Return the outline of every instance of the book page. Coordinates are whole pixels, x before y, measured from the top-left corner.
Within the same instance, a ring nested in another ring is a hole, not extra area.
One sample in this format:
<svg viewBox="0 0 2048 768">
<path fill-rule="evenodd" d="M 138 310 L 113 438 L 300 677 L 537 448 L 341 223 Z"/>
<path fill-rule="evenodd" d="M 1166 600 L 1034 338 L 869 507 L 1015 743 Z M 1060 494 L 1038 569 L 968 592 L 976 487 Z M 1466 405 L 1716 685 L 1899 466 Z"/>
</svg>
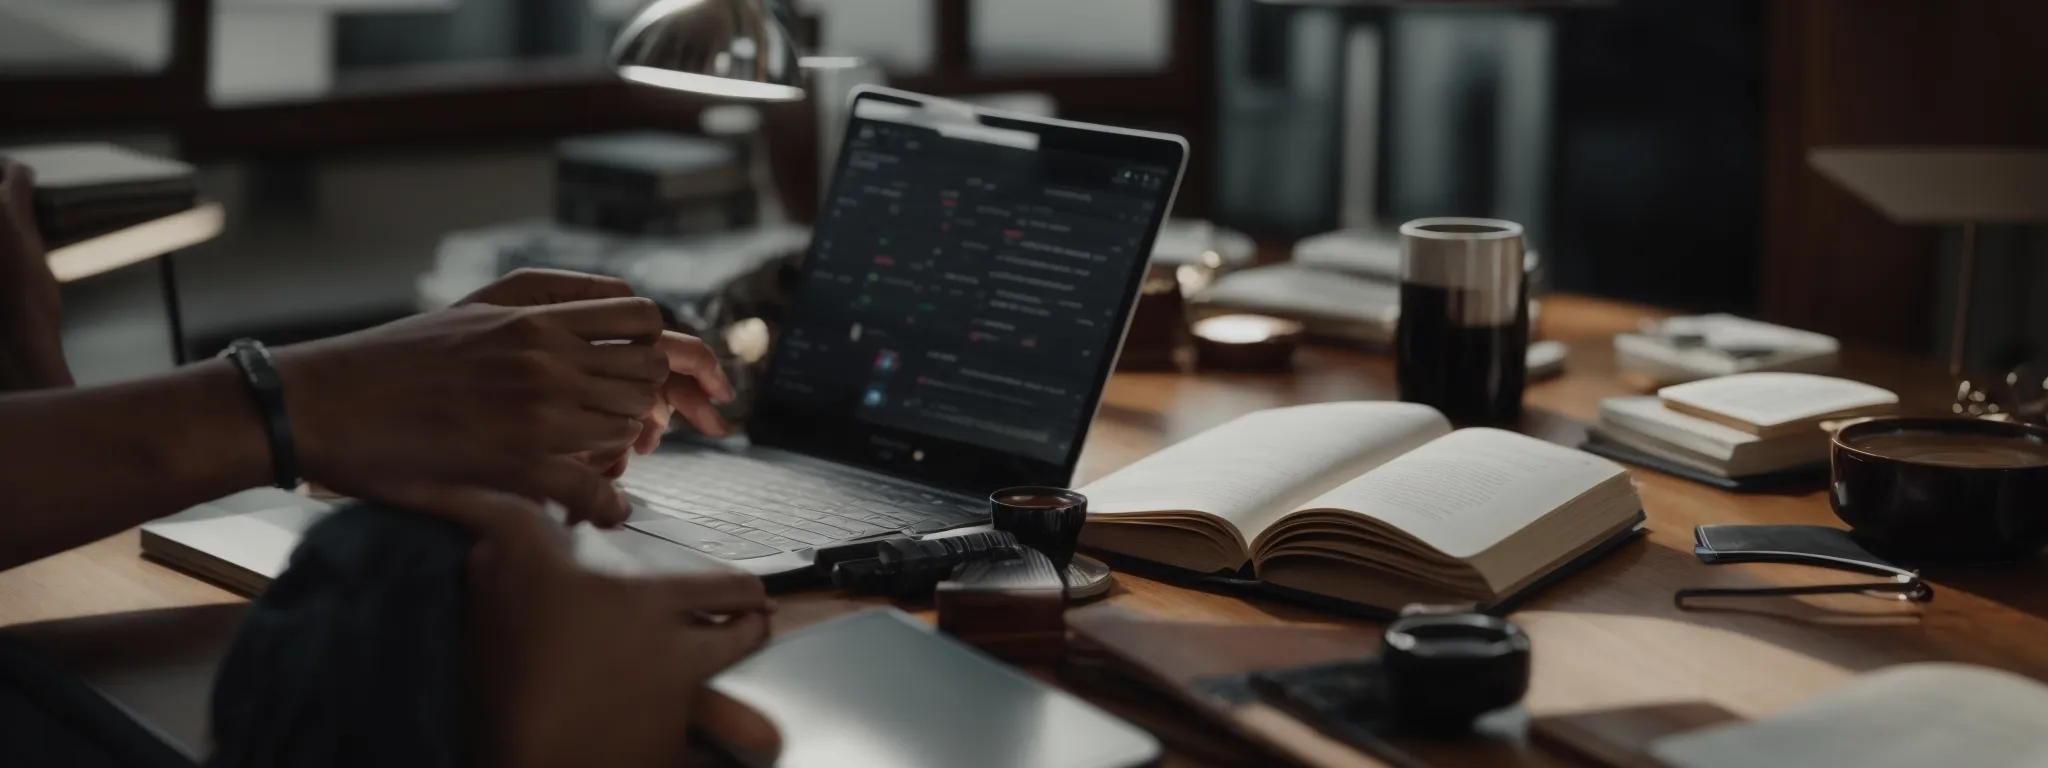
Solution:
<svg viewBox="0 0 2048 768">
<path fill-rule="evenodd" d="M 2048 765 L 2048 688 L 2030 679 L 1985 667 L 1945 663 L 1900 665 L 1861 676 L 1842 686 L 1765 719 L 1668 736 L 1652 743 L 1650 753 L 1673 768 L 1748 768 L 1752 766 L 1853 766 L 1857 768 L 1920 768 L 1924 766 L 1970 766 L 1982 768 L 2021 768 Z"/>
<path fill-rule="evenodd" d="M 1301 509 L 1341 509 L 1379 520 L 1454 558 L 1470 559 L 1608 479 L 1625 472 L 1617 465 L 1590 454 L 1516 433 L 1486 428 L 1463 429 L 1416 449 L 1301 505 Z"/>
<path fill-rule="evenodd" d="M 1764 427 L 1795 422 L 1897 403 L 1898 397 L 1889 390 L 1845 379 L 1801 373 L 1766 372 L 1734 375 L 1666 387 L 1657 393 L 1664 402 L 1678 404 L 1741 423 Z"/>
<path fill-rule="evenodd" d="M 1294 505 L 1450 431 L 1445 417 L 1427 406 L 1393 402 L 1341 402 L 1279 408 L 1249 414 L 1175 444 L 1080 489 L 1090 500 L 1090 514 L 1107 516 L 1164 511 L 1195 511 L 1213 515 L 1234 524 L 1247 542 Z"/>
</svg>

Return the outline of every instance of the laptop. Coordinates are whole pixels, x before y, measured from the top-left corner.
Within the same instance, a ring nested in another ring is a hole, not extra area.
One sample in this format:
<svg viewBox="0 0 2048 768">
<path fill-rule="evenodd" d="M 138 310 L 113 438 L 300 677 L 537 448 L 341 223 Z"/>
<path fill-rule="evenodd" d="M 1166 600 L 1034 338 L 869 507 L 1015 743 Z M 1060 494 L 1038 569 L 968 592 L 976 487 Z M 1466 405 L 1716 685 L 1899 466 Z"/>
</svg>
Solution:
<svg viewBox="0 0 2048 768">
<path fill-rule="evenodd" d="M 635 458 L 619 482 L 635 503 L 626 528 L 773 580 L 809 573 L 817 549 L 892 535 L 944 535 L 987 525 L 989 492 L 1014 485 L 1068 486 L 1138 296 L 1155 237 L 1173 202 L 1188 148 L 1180 137 L 1001 112 L 890 89 L 857 89 L 838 158 L 780 336 L 758 388 L 745 443 L 672 439 L 653 455 Z"/>
</svg>

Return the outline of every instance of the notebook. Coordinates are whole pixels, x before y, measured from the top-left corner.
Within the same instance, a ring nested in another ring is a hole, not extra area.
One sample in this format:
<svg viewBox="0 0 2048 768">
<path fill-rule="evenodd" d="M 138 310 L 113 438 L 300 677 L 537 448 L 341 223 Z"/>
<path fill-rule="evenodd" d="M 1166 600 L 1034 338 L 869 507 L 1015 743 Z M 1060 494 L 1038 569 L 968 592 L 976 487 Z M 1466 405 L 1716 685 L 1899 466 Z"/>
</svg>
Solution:
<svg viewBox="0 0 2048 768">
<path fill-rule="evenodd" d="M 1979 666 L 1949 663 L 1916 663 L 1896 666 L 1862 675 L 1842 686 L 1766 718 L 1665 737 L 1651 744 L 1650 753 L 1671 768 L 1747 768 L 1751 766 L 1855 766 L 1859 768 L 1918 768 L 1922 766 L 1971 766 L 1975 768 L 2031 768 L 2048 764 L 2048 687 L 2023 676 Z"/>
<path fill-rule="evenodd" d="M 1410 603 L 1460 603 L 1485 608 L 1504 605 L 1635 531 L 1644 517 L 1634 486 L 1622 466 L 1584 452 L 1508 431 L 1480 427 L 1453 431 L 1443 415 L 1424 405 L 1390 402 L 1339 402 L 1274 409 L 1244 416 L 1151 455 L 1079 490 L 1090 498 L 1090 518 L 1082 534 L 1082 545 L 1106 553 L 1354 605 L 1393 610 Z"/>
<path fill-rule="evenodd" d="M 1897 409 L 1899 396 L 1885 389 L 1846 379 L 1804 373 L 1758 372 L 1720 377 L 1661 388 L 1657 394 L 1666 408 L 1764 438 L 1815 433 L 1823 421 L 1888 414 Z"/>
</svg>

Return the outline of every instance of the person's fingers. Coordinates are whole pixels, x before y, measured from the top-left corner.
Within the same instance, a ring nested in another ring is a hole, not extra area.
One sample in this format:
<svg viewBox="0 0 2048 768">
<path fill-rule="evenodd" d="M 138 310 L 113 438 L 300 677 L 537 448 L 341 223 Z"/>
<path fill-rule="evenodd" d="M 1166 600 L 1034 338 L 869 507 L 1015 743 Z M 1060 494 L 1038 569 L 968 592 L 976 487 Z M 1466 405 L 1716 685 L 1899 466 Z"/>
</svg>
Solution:
<svg viewBox="0 0 2048 768">
<path fill-rule="evenodd" d="M 522 268 L 506 276 L 500 283 L 514 285 L 525 295 L 551 303 L 587 300 L 631 297 L 635 293 L 627 281 L 614 277 L 554 269 L 536 268 Z"/>
<path fill-rule="evenodd" d="M 669 363 L 667 355 L 653 345 L 614 344 L 588 344 L 569 353 L 581 370 L 592 375 L 640 382 L 659 383 L 669 377 Z"/>
<path fill-rule="evenodd" d="M 709 646 L 710 657 L 705 659 L 711 668 L 721 670 L 739 661 L 760 648 L 768 638 L 771 627 L 768 615 L 762 612 L 751 612 L 737 615 L 724 623 L 712 626 L 699 625 L 685 630 L 699 634 L 699 638 Z"/>
<path fill-rule="evenodd" d="M 633 451 L 641 455 L 651 454 L 659 445 L 666 432 L 671 412 L 671 408 L 665 402 L 657 404 L 641 422 L 641 431 L 633 445 Z"/>
<path fill-rule="evenodd" d="M 614 415 L 637 419 L 643 417 L 658 404 L 661 396 L 660 386 L 654 383 L 592 376 L 582 376 L 574 383 L 578 390 L 575 394 L 577 403 L 587 409 Z"/>
<path fill-rule="evenodd" d="M 597 470 L 585 463 L 567 455 L 555 455 L 542 460 L 537 466 L 516 471 L 502 481 L 511 489 L 530 497 L 553 500 L 564 506 L 571 521 L 587 520 L 602 526 L 618 525 L 630 515 L 630 509 L 624 496 Z"/>
<path fill-rule="evenodd" d="M 609 465 L 608 457 L 629 450 L 642 433 L 641 419 L 645 415 L 623 416 L 607 412 L 585 409 L 562 421 L 554 433 L 546 436 L 545 451 L 555 454 L 580 454 L 585 463 L 599 469 Z"/>
<path fill-rule="evenodd" d="M 610 480 L 616 480 L 622 476 L 628 465 L 629 451 L 622 449 L 615 451 L 607 452 L 595 457 L 592 466 L 599 468 L 602 475 Z"/>
<path fill-rule="evenodd" d="M 675 373 L 686 375 L 697 380 L 707 394 L 720 403 L 731 403 L 735 397 L 734 391 L 715 354 L 707 344 L 698 338 L 670 331 L 662 333 L 657 344 L 667 356 L 670 370 Z"/>
<path fill-rule="evenodd" d="M 682 614 L 733 614 L 769 610 L 771 605 L 764 583 L 757 577 L 740 571 L 718 571 L 647 578 L 639 581 L 647 588 L 657 591 L 666 609 Z"/>
<path fill-rule="evenodd" d="M 551 547 L 562 541 L 559 528 L 550 521 L 537 503 L 517 495 L 475 486 L 412 483 L 375 488 L 362 496 L 366 499 L 418 512 L 444 517 L 468 528 L 480 538 L 527 546 L 535 543 Z"/>
<path fill-rule="evenodd" d="M 664 325 L 657 305 L 652 300 L 636 297 L 624 297 L 578 301 L 535 307 L 527 311 L 540 314 L 574 335 L 589 341 L 608 341 L 625 340 L 637 342 L 651 342 L 661 337 Z"/>
<path fill-rule="evenodd" d="M 730 429 L 723 417 L 712 404 L 696 378 L 673 377 L 662 385 L 662 394 L 668 406 L 681 415 L 702 434 L 719 438 L 729 433 Z"/>
<path fill-rule="evenodd" d="M 457 304 L 484 303 L 505 306 L 535 306 L 585 300 L 629 297 L 635 294 L 630 285 L 619 278 L 552 269 L 522 268 L 473 293 Z"/>
</svg>

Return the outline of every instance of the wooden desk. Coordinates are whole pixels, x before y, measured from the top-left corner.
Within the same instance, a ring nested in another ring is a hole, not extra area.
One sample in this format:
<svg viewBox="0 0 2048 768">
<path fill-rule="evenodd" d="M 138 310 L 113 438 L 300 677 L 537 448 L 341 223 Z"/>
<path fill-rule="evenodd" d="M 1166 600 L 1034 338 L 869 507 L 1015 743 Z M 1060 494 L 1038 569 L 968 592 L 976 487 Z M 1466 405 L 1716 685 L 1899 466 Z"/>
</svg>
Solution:
<svg viewBox="0 0 2048 768">
<path fill-rule="evenodd" d="M 1671 605 L 1672 590 L 1685 586 L 1826 582 L 1842 576 L 1814 569 L 1769 565 L 1703 566 L 1691 554 L 1693 525 L 1708 523 L 1796 523 L 1838 525 L 1823 496 L 1737 496 L 1646 470 L 1636 471 L 1652 532 L 1582 574 L 1540 594 L 1513 618 L 1530 631 L 1536 651 L 1530 710 L 1543 714 L 1663 701 L 1706 699 L 1744 716 L 1762 716 L 1873 668 L 1908 661 L 1942 659 L 1985 664 L 2048 680 L 2048 596 L 2041 563 L 1932 572 L 1938 599 L 1912 613 L 1870 598 L 1846 598 L 1825 604 L 1862 613 L 1820 612 L 1794 601 L 1766 606 L 1770 612 L 1679 612 Z M 1083 456 L 1080 479 L 1099 477 L 1162 446 L 1254 409 L 1307 402 L 1394 397 L 1390 360 L 1335 350 L 1309 349 L 1293 375 L 1121 374 L 1113 380 Z M 131 532 L 0 575 L 0 625 L 126 611 L 237 602 L 239 597 L 139 559 L 136 535 Z M 1629 391 L 1615 375 L 1610 338 L 1656 310 L 1578 297 L 1558 296 L 1547 300 L 1544 333 L 1571 346 L 1566 376 L 1530 388 L 1531 423 L 1552 439 L 1569 439 L 1576 422 L 1593 419 L 1599 399 Z M 1291 607 L 1213 595 L 1122 574 L 1111 602 L 1161 617 L 1230 622 L 1334 622 L 1330 618 Z M 1909 403 L 1940 408 L 1949 402 L 1946 380 L 1935 363 L 1851 350 L 1843 356 L 1846 374 L 1898 391 Z M 820 590 L 783 599 L 798 605 L 836 599 Z M 196 657 L 181 651 L 174 662 Z"/>
</svg>

